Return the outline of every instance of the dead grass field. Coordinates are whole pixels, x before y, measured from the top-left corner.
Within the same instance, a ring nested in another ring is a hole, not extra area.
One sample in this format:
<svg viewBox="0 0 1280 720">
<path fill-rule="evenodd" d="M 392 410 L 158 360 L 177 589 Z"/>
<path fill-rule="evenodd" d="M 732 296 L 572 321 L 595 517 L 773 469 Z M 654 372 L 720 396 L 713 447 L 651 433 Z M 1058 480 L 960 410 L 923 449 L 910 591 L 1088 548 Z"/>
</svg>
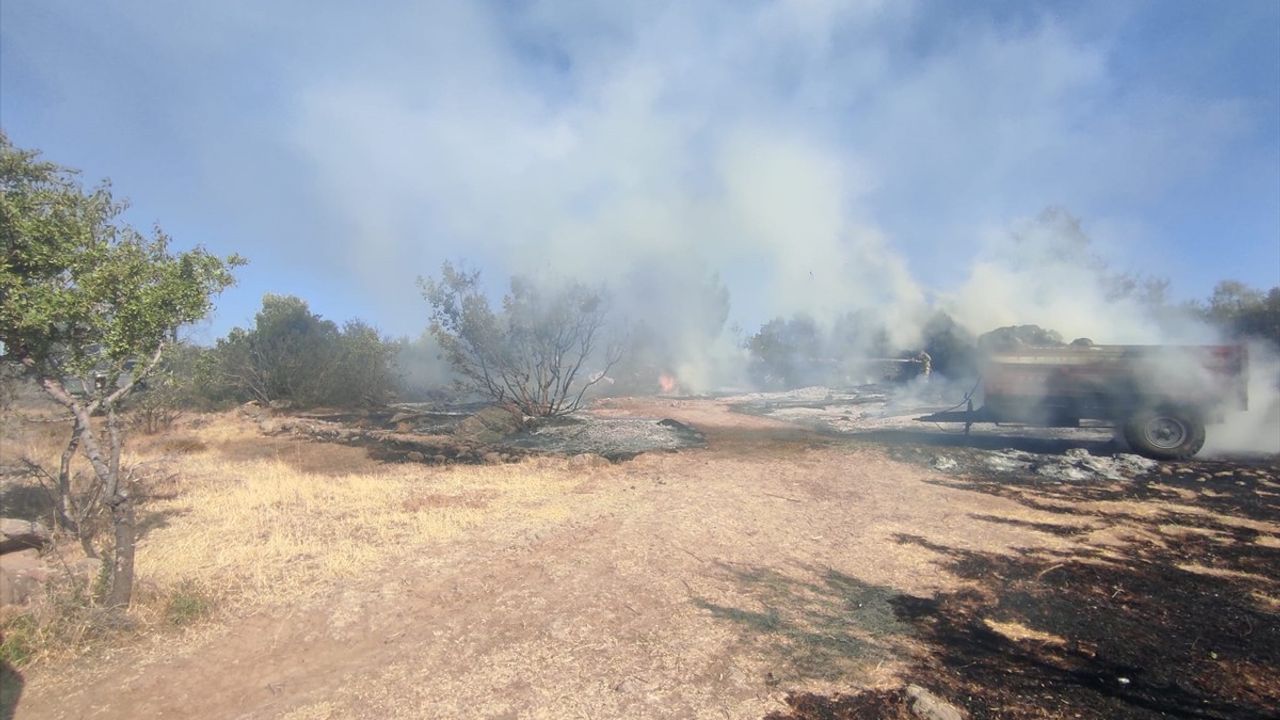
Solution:
<svg viewBox="0 0 1280 720">
<path fill-rule="evenodd" d="M 357 448 L 263 435 L 235 415 L 198 419 L 161 438 L 136 438 L 129 461 L 155 467 L 146 483 L 138 577 L 158 604 L 173 588 L 198 587 L 214 600 L 211 614 L 181 629 L 143 622 L 144 631 L 26 667 L 16 718 L 72 718 L 757 718 L 782 709 L 788 692 L 834 693 L 895 686 L 933 666 L 939 674 L 933 687 L 956 695 L 966 671 L 945 664 L 975 632 L 978 669 L 992 646 L 1006 658 L 1037 649 L 1072 669 L 1088 632 L 1077 627 L 1087 608 L 1071 606 L 1046 619 L 1040 604 L 1086 572 L 1111 572 L 1137 554 L 1154 563 L 1156 549 L 1204 543 L 1240 561 L 1224 565 L 1195 552 L 1170 566 L 1180 583 L 1223 583 L 1249 618 L 1275 618 L 1278 525 L 1273 500 L 1236 512 L 1232 503 L 1199 495 L 1238 489 L 1172 487 L 1153 499 L 1107 496 L 1096 486 L 1074 500 L 1066 488 L 996 486 L 891 458 L 880 446 L 837 441 L 771 420 L 734 414 L 712 400 L 613 401 L 599 413 L 675 418 L 707 433 L 707 449 L 646 454 L 622 464 L 588 465 L 550 457 L 503 465 L 433 467 L 372 462 Z M 1220 689 L 1219 714 L 1265 705 L 1278 672 L 1247 643 L 1270 640 L 1259 626 L 1239 652 L 1222 645 L 1239 687 Z M 61 436 L 48 428 L 24 437 L 22 451 L 33 452 Z M 1081 717 L 1127 717 L 1103 706 L 1081 706 Z M 1101 605 L 1131 600 L 1126 578 Z M 126 667 L 123 681 L 105 676 L 105 667 Z M 1077 686 L 1068 683 L 1059 701 L 1070 703 Z M 142 603 L 141 619 L 161 611 Z"/>
</svg>

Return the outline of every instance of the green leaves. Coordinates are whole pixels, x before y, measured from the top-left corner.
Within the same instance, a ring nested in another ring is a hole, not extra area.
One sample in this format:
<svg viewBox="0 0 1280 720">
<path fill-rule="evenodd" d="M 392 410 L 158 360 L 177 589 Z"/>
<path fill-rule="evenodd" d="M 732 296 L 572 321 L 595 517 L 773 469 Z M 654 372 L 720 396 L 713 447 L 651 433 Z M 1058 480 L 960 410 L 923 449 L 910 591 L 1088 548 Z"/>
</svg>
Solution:
<svg viewBox="0 0 1280 720">
<path fill-rule="evenodd" d="M 39 160 L 36 152 L 14 148 L 0 133 L 0 338 L 7 354 L 49 377 L 106 372 L 113 381 L 131 360 L 152 355 L 181 326 L 204 317 L 212 308 L 212 297 L 233 283 L 232 269 L 244 263 L 240 257 L 219 258 L 200 248 L 178 253 L 170 251 L 170 240 L 159 228 L 146 237 L 118 218 L 126 205 L 113 199 L 107 183 L 90 190 L 82 189 L 73 171 Z"/>
<path fill-rule="evenodd" d="M 384 340 L 374 327 L 354 319 L 341 327 L 312 313 L 305 301 L 295 297 L 268 294 L 250 329 L 235 328 L 209 352 L 203 368 L 203 390 L 213 402 L 256 400 L 263 402 L 284 401 L 301 406 L 352 406 L 385 400 L 391 394 L 395 380 L 393 364 L 396 346 Z"/>
</svg>

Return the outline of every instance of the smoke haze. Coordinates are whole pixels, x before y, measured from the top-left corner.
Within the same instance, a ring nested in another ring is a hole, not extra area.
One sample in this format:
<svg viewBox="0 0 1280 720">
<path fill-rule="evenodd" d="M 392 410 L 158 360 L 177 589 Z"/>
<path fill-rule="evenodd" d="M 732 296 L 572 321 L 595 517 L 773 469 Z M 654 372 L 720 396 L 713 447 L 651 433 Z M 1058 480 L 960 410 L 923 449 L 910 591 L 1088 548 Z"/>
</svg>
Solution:
<svg viewBox="0 0 1280 720">
<path fill-rule="evenodd" d="M 86 168 L 88 178 L 110 174 L 138 200 L 157 203 L 136 224 L 162 219 L 175 236 L 254 260 L 223 305 L 242 304 L 241 318 L 224 311 L 215 334 L 250 317 L 263 291 L 298 294 L 326 317 L 364 316 L 389 333 L 417 337 L 428 314 L 414 280 L 452 259 L 480 268 L 495 297 L 512 274 L 554 284 L 570 278 L 609 287 L 616 315 L 643 330 L 635 372 L 671 371 L 689 391 L 745 381 L 741 338 L 774 317 L 807 317 L 829 335 L 852 313 L 878 319 L 882 327 L 849 350 L 918 349 L 926 324 L 942 309 L 973 335 L 1004 325 L 1032 323 L 1103 343 L 1204 342 L 1214 337 L 1198 322 L 1152 313 L 1141 292 L 1122 292 L 1125 273 L 1194 278 L 1202 287 L 1173 287 L 1188 298 L 1237 267 L 1251 284 L 1280 284 L 1275 219 L 1220 228 L 1209 218 L 1271 213 L 1280 190 L 1274 139 L 1274 4 L 1237 4 L 1238 22 L 1272 33 L 1205 33 L 1195 19 L 1228 15 L 1218 8 L 1115 3 L 1013 4 L 997 12 L 963 3 L 914 1 L 762 0 L 751 2 L 441 2 L 350 7 L 320 3 L 73 3 L 48 0 L 37 12 L 6 4 L 2 69 L 15 108 L 34 85 L 41 112 L 6 113 L 14 139 Z M 1268 50 L 1264 95 L 1234 73 L 1260 55 L 1232 54 L 1244 40 Z M 1202 250 L 1217 234 L 1190 241 L 1186 224 L 1227 235 L 1220 253 Z M 92 152 L 70 152 L 41 141 L 46 127 L 51 137 L 80 138 Z M 1218 206 L 1187 201 L 1224 195 Z"/>
<path fill-rule="evenodd" d="M 977 21 L 969 33 L 933 37 L 926 52 L 902 54 L 904 38 L 920 30 L 926 9 L 912 3 L 767 2 L 684 5 L 612 4 L 608 13 L 560 3 L 533 3 L 510 15 L 472 3 L 447 4 L 404 21 L 427 29 L 428 37 L 372 57 L 357 75 L 318 76 L 299 100 L 294 143 L 315 165 L 317 187 L 352 236 L 350 266 L 372 292 L 417 312 L 421 303 L 395 302 L 413 282 L 390 272 L 432 272 L 441 258 L 466 257 L 498 283 L 508 274 L 602 282 L 615 290 L 621 313 L 650 327 L 689 385 L 701 389 L 732 378 L 735 352 L 728 325 L 752 329 L 770 317 L 803 314 L 828 327 L 843 314 L 866 309 L 881 317 L 893 347 L 912 348 L 933 308 L 946 308 L 972 333 L 1029 321 L 1102 342 L 1152 342 L 1163 337 L 1135 307 L 1117 312 L 1083 232 L 1065 213 L 1036 218 L 1044 206 L 1063 202 L 1075 212 L 1090 212 L 1119 198 L 1142 199 L 1201 165 L 1242 123 L 1238 106 L 1227 100 L 1190 111 L 1178 97 L 1112 97 L 1106 115 L 1083 112 L 1117 90 L 1106 71 L 1106 50 L 1045 16 L 1006 36 Z M 1090 231 L 1122 266 L 1161 267 L 1142 258 L 1147 229 L 1120 212 L 1090 213 Z M 731 308 L 717 328 L 723 299 L 702 289 L 709 282 L 723 283 Z"/>
</svg>

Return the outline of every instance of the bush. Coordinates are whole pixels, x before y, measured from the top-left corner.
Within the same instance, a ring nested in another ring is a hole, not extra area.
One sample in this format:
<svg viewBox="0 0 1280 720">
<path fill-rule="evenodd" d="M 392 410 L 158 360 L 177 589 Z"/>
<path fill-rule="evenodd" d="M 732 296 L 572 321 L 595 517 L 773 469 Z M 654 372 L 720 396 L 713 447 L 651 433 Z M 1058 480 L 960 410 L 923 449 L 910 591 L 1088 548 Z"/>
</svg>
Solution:
<svg viewBox="0 0 1280 720">
<path fill-rule="evenodd" d="M 284 402 L 299 406 L 350 406 L 383 402 L 391 396 L 396 379 L 394 370 L 395 344 L 382 339 L 374 327 L 355 319 L 341 327 L 310 312 L 306 302 L 296 297 L 267 295 L 251 329 L 235 328 L 201 359 L 197 373 L 204 398 L 215 404 L 256 400 L 263 403 Z"/>
<path fill-rule="evenodd" d="M 1195 308 L 1202 317 L 1220 329 L 1229 338 L 1251 338 L 1269 341 L 1276 347 L 1280 347 L 1280 287 L 1274 287 L 1267 292 L 1249 287 L 1237 281 L 1223 281 L 1218 284 L 1207 303 L 1195 305 Z"/>
<path fill-rule="evenodd" d="M 574 282 L 553 293 L 544 291 L 525 279 L 513 278 L 499 313 L 494 311 L 479 288 L 479 273 L 462 271 L 445 262 L 440 279 L 420 279 L 423 294 L 432 309 L 430 330 L 465 387 L 530 416 L 562 416 L 581 408 L 587 390 L 600 381 L 621 358 L 621 346 L 603 342 L 607 307 L 603 293 Z"/>
</svg>

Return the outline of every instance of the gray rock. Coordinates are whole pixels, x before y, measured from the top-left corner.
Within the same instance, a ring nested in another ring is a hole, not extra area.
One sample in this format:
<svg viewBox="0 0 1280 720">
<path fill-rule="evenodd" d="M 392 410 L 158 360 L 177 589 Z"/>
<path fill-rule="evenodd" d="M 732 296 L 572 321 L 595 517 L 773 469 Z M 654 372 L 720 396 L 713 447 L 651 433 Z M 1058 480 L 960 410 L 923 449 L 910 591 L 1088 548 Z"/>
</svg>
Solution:
<svg viewBox="0 0 1280 720">
<path fill-rule="evenodd" d="M 71 571 L 80 577 L 91 583 L 101 574 L 103 566 L 103 560 L 98 558 L 83 558 L 71 564 Z"/>
<path fill-rule="evenodd" d="M 963 720 L 967 719 L 967 713 L 933 694 L 929 691 L 917 685 L 908 685 L 905 692 L 910 710 L 913 715 L 921 720 Z"/>
<path fill-rule="evenodd" d="M 28 549 L 6 554 L 0 565 L 0 605 L 25 605 L 41 595 L 44 585 L 48 578 L 48 569 L 41 563 L 38 550 Z"/>
<path fill-rule="evenodd" d="M 38 522 L 12 518 L 0 518 L 0 554 L 10 553 L 30 548 L 41 548 L 49 541 L 49 532 Z"/>
<path fill-rule="evenodd" d="M 571 456 L 568 460 L 569 467 L 584 468 L 601 467 L 609 464 L 608 460 L 594 453 L 582 453 Z"/>
</svg>

